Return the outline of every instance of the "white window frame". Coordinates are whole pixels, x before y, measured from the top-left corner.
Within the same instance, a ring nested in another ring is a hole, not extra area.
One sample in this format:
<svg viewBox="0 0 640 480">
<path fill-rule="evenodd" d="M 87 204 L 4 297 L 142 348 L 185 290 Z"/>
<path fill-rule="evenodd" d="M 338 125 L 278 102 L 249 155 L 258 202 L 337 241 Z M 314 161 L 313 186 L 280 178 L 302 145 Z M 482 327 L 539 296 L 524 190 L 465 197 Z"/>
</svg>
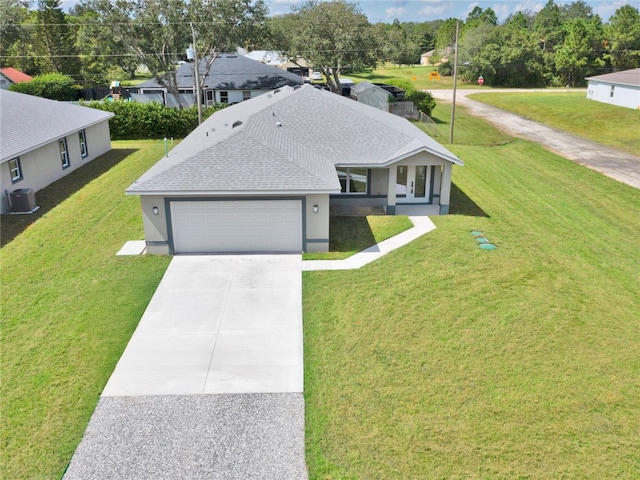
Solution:
<svg viewBox="0 0 640 480">
<path fill-rule="evenodd" d="M 22 170 L 19 157 L 16 157 L 8 161 L 12 184 L 14 184 L 22 180 L 23 178 Z"/>
<path fill-rule="evenodd" d="M 83 159 L 88 157 L 89 153 L 88 154 L 88 149 L 85 130 L 83 129 L 78 132 L 81 156 Z"/>
<path fill-rule="evenodd" d="M 369 168 L 354 168 L 336 167 L 336 173 L 341 172 L 345 174 L 344 180 L 345 182 L 345 187 L 343 191 L 342 189 L 340 195 L 355 195 L 364 196 L 368 194 L 369 180 Z M 353 170 L 365 170 L 365 191 L 351 191 L 351 175 Z M 338 173 L 339 179 L 342 187 L 342 179 Z"/>
<path fill-rule="evenodd" d="M 61 138 L 58 142 L 60 153 L 61 160 L 62 164 L 62 168 L 65 169 L 70 167 L 70 163 L 68 151 L 66 138 Z"/>
<path fill-rule="evenodd" d="M 251 99 L 251 91 L 245 90 L 243 90 L 242 95 L 243 98 L 241 99 L 244 101 Z"/>
<path fill-rule="evenodd" d="M 229 102 L 229 92 L 227 91 L 220 91 L 220 103 L 224 104 L 228 104 Z M 224 94 L 224 98 L 223 100 L 223 96 Z"/>
</svg>

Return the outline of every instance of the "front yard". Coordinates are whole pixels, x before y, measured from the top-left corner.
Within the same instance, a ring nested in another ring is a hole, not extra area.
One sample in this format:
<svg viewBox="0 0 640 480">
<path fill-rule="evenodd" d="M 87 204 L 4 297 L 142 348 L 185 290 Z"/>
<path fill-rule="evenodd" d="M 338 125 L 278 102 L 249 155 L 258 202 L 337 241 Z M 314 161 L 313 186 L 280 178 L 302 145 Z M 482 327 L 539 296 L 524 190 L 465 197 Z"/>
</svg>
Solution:
<svg viewBox="0 0 640 480">
<path fill-rule="evenodd" d="M 450 147 L 467 165 L 453 170 L 459 193 L 472 201 L 461 211 L 452 197 L 453 215 L 433 218 L 438 229 L 357 272 L 304 272 L 305 383 L 307 420 L 307 456 L 311 479 L 514 478 L 640 478 L 640 331 L 638 325 L 640 306 L 640 192 L 523 141 L 504 142 L 490 126 L 465 116 L 468 128 L 458 128 L 460 145 Z M 480 230 L 499 247 L 493 251 L 481 251 L 470 231 Z"/>
<path fill-rule="evenodd" d="M 454 150 L 467 164 L 454 170 L 451 216 L 433 218 L 438 229 L 358 271 L 304 273 L 304 306 L 307 458 L 311 479 L 511 478 L 637 478 L 640 474 L 640 337 L 638 326 L 640 267 L 640 192 L 552 154 L 525 141 L 513 140 L 459 110 Z M 162 155 L 163 147 L 159 142 L 114 142 L 115 148 L 136 150 L 81 188 L 70 189 L 66 200 L 44 214 L 0 250 L 2 290 L 2 392 L 2 473 L 5 478 L 60 478 L 86 426 L 102 390 L 168 264 L 169 257 L 115 257 L 124 241 L 143 238 L 138 197 L 125 197 L 123 190 Z M 373 225 L 354 220 L 337 228 L 378 239 L 403 226 Z M 470 231 L 481 230 L 498 248 L 494 251 L 481 251 Z M 357 249 L 346 236 L 338 249 L 347 252 Z M 446 106 L 433 114 L 446 118 Z"/>
</svg>

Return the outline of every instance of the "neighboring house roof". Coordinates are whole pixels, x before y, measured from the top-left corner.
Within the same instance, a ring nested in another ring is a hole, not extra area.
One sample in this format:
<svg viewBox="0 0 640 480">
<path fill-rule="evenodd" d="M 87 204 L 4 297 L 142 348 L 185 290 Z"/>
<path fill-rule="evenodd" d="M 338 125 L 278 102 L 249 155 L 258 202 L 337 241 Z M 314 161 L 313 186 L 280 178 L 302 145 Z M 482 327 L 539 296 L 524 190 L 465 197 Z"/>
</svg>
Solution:
<svg viewBox="0 0 640 480">
<path fill-rule="evenodd" d="M 259 50 L 255 50 L 251 52 L 244 55 L 246 57 L 259 62 L 278 67 L 287 62 L 287 59 L 280 54 L 280 52 L 274 51 Z"/>
<path fill-rule="evenodd" d="M 4 90 L 0 90 L 0 162 L 4 162 L 73 133 L 93 125 L 104 121 L 113 116 L 113 113 L 77 105 Z"/>
<path fill-rule="evenodd" d="M 196 193 L 219 194 L 278 193 L 339 193 L 340 187 L 335 170 L 335 166 L 372 167 L 389 165 L 416 153 L 425 151 L 457 164 L 463 164 L 458 158 L 407 120 L 329 92 L 307 85 L 294 88 L 288 87 L 226 108 L 214 114 L 126 190 L 131 194 L 183 194 Z M 311 122 L 309 116 L 311 112 L 322 121 Z"/>
<path fill-rule="evenodd" d="M 34 78 L 12 67 L 0 67 L 0 73 L 10 80 L 10 81 L 14 83 L 18 83 L 27 82 L 32 80 Z"/>
<path fill-rule="evenodd" d="M 226 90 L 271 90 L 288 85 L 292 86 L 300 85 L 304 82 L 300 76 L 251 59 L 242 55 L 225 53 L 217 56 L 204 80 L 203 89 Z M 184 63 L 179 66 L 177 73 L 178 89 L 194 89 L 194 69 L 192 63 Z M 138 85 L 137 88 L 153 88 L 160 89 L 165 88 L 155 80 L 151 80 Z M 207 59 L 203 57 L 200 61 L 199 70 L 201 75 L 205 75 Z"/>
<path fill-rule="evenodd" d="M 423 57 L 427 58 L 433 56 L 435 54 L 435 50 L 431 50 L 427 52 L 421 54 L 421 57 Z"/>
<path fill-rule="evenodd" d="M 615 84 L 633 86 L 640 86 L 640 68 L 628 70 L 605 74 L 586 78 L 587 80 L 591 80 Z"/>
<path fill-rule="evenodd" d="M 381 88 L 369 82 L 365 81 L 364 81 L 352 87 L 351 86 L 351 91 L 357 94 L 363 92 L 367 90 L 374 89 L 382 90 L 386 95 L 388 93 Z"/>
</svg>

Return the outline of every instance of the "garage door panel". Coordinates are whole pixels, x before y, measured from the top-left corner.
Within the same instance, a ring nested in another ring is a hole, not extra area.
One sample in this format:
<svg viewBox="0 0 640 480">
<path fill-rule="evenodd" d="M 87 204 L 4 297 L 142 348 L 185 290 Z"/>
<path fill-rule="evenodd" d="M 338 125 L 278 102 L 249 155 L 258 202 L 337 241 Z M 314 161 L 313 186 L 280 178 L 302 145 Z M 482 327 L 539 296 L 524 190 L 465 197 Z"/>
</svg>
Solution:
<svg viewBox="0 0 640 480">
<path fill-rule="evenodd" d="M 267 200 L 263 201 L 171 201 L 171 211 L 174 249 L 176 253 L 215 253 L 238 252 L 285 252 L 302 251 L 302 208 L 300 200 Z"/>
</svg>

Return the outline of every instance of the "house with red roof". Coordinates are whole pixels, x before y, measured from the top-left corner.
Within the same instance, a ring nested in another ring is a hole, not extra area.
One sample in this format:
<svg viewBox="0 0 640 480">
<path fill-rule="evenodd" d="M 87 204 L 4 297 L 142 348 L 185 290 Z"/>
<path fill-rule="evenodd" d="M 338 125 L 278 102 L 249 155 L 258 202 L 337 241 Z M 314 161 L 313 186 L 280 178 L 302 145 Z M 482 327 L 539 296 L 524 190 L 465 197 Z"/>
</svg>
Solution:
<svg viewBox="0 0 640 480">
<path fill-rule="evenodd" d="M 0 89 L 8 89 L 11 85 L 15 83 L 19 83 L 31 81 L 34 78 L 12 67 L 2 67 L 0 70 Z"/>
</svg>

